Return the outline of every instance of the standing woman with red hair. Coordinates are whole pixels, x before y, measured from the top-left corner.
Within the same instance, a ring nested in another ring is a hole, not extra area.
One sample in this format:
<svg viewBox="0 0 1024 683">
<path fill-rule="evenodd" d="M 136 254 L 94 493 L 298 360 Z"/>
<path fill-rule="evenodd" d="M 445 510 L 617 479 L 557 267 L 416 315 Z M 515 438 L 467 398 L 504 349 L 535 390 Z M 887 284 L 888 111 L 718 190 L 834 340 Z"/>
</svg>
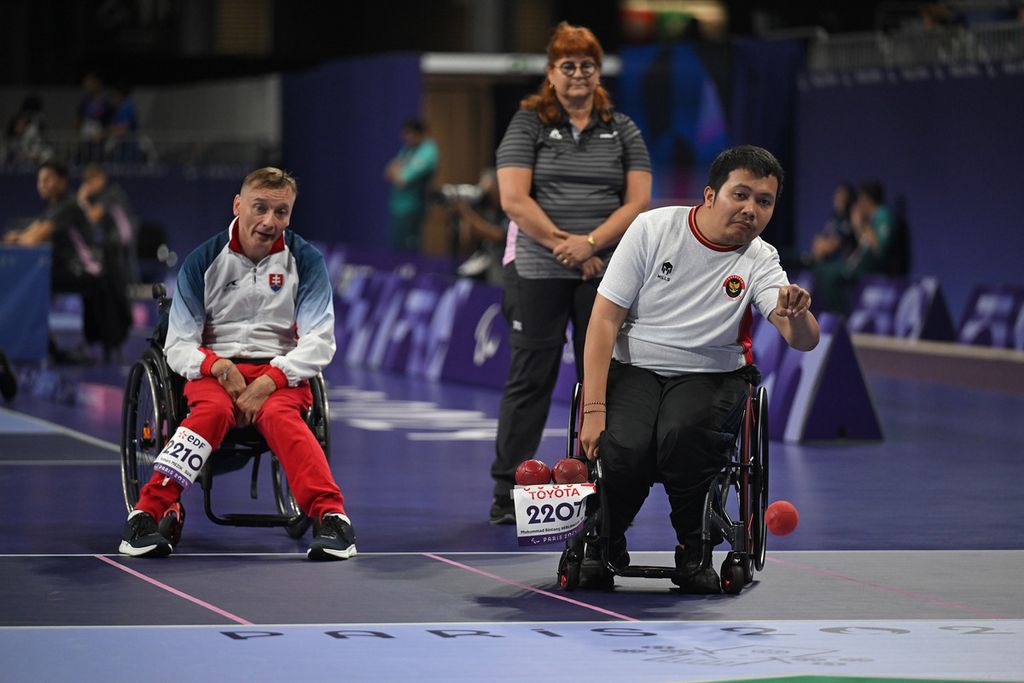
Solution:
<svg viewBox="0 0 1024 683">
<path fill-rule="evenodd" d="M 511 494 L 516 466 L 535 455 L 542 435 L 559 370 L 567 324 L 571 319 L 578 380 L 582 378 L 583 345 L 597 287 L 613 250 L 629 225 L 650 203 L 652 178 L 648 152 L 639 129 L 630 118 L 614 110 L 608 93 L 600 83 L 603 49 L 591 30 L 562 22 L 557 26 L 547 48 L 547 74 L 537 93 L 522 100 L 496 152 L 501 205 L 511 220 L 504 260 L 504 313 L 510 329 L 511 361 L 500 409 L 495 459 L 490 470 L 495 482 L 490 518 L 492 524 L 515 523 Z"/>
</svg>

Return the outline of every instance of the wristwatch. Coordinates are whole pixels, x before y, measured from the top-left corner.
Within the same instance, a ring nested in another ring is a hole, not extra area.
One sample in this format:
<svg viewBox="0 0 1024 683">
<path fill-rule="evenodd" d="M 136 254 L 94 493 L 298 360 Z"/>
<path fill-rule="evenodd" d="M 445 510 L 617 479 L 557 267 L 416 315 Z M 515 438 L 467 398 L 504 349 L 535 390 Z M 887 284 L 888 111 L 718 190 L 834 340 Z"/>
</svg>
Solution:
<svg viewBox="0 0 1024 683">
<path fill-rule="evenodd" d="M 587 234 L 586 239 L 586 240 L 590 246 L 591 246 L 596 250 L 597 245 L 595 240 L 592 235 L 593 234 Z"/>
</svg>

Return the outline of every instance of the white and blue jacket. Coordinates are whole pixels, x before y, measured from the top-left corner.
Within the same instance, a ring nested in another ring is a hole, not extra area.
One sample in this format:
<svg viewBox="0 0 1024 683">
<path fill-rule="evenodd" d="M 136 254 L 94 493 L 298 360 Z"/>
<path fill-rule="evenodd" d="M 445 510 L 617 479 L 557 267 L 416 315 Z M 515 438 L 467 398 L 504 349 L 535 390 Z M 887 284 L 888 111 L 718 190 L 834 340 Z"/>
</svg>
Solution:
<svg viewBox="0 0 1024 683">
<path fill-rule="evenodd" d="M 211 375 L 211 365 L 220 358 L 239 360 L 271 359 L 268 373 L 279 387 L 297 385 L 320 372 L 333 358 L 335 347 L 332 291 L 323 257 L 315 247 L 289 229 L 274 243 L 269 255 L 255 264 L 241 252 L 236 218 L 226 231 L 212 237 L 188 255 L 179 272 L 169 315 L 168 330 L 164 348 L 168 364 L 172 370 L 190 380 Z"/>
</svg>

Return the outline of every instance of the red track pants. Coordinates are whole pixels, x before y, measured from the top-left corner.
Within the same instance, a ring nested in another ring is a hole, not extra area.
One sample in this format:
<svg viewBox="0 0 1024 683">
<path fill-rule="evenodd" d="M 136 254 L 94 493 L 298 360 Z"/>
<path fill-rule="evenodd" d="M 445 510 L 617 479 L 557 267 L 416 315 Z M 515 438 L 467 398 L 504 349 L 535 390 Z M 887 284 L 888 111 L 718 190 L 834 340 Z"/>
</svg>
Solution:
<svg viewBox="0 0 1024 683">
<path fill-rule="evenodd" d="M 311 519 L 318 520 L 326 513 L 344 511 L 342 494 L 334 479 L 320 445 L 304 421 L 301 413 L 313 403 L 310 386 L 306 383 L 296 387 L 279 388 L 270 395 L 255 416 L 254 423 L 279 461 L 298 505 Z M 237 422 L 233 401 L 215 377 L 204 377 L 186 383 L 184 392 L 191 412 L 180 424 L 206 439 L 216 451 L 226 434 Z M 167 508 L 179 500 L 182 490 L 180 485 L 160 473 L 155 473 L 142 490 L 135 509 L 145 511 L 158 520 Z M 248 385 L 266 371 L 267 365 L 237 364 Z"/>
</svg>

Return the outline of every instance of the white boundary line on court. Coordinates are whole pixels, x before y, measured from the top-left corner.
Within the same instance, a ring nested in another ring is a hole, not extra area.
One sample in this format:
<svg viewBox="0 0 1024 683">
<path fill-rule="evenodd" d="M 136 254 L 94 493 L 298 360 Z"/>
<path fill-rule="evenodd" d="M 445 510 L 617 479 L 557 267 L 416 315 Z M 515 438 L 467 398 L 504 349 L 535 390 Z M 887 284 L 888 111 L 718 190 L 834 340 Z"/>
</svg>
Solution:
<svg viewBox="0 0 1024 683">
<path fill-rule="evenodd" d="M 585 620 L 575 621 L 504 620 L 500 621 L 440 621 L 418 622 L 346 622 L 324 623 L 259 623 L 253 625 L 262 630 L 269 629 L 363 627 L 379 628 L 396 627 L 459 626 L 471 627 L 490 626 L 496 627 L 537 625 L 542 626 L 564 626 L 592 625 L 605 627 L 614 622 L 603 620 L 589 621 Z M 842 619 L 805 619 L 760 619 L 638 620 L 636 624 L 651 627 L 666 625 L 685 625 L 704 626 L 710 623 L 745 624 L 755 625 L 772 624 L 819 624 L 860 622 L 875 624 L 918 622 L 932 622 L 949 623 L 958 622 L 971 623 L 995 621 L 1002 623 L 1019 623 L 1024 625 L 1024 619 L 997 620 L 979 619 L 891 619 L 856 618 Z M 34 630 L 169 629 L 204 629 L 223 630 L 231 626 L 224 624 L 138 624 L 122 625 L 55 625 L 0 626 L 0 631 L 9 630 L 27 631 Z"/>
<path fill-rule="evenodd" d="M 0 413 L 11 415 L 30 422 L 48 427 L 53 430 L 63 434 L 80 440 L 90 444 L 96 446 L 118 453 L 120 452 L 120 446 L 66 427 L 50 421 L 23 413 L 4 408 L 0 408 Z M 71 465 L 75 461 L 66 461 Z"/>
<path fill-rule="evenodd" d="M 874 550 L 847 549 L 843 550 L 797 550 L 769 551 L 769 558 L 776 555 L 792 556 L 805 554 L 822 555 L 837 555 L 851 553 L 865 554 L 872 553 L 926 554 L 943 553 L 982 553 L 987 554 L 1024 553 L 1024 549 L 974 549 L 970 550 L 940 549 Z M 428 553 L 458 556 L 516 556 L 520 557 L 561 555 L 561 550 L 553 551 L 449 551 L 443 550 L 421 551 L 366 551 L 360 550 L 357 557 L 372 556 L 421 556 Z M 305 556 L 305 551 L 293 552 L 226 552 L 188 553 L 174 552 L 172 557 L 270 557 Z M 0 559 L 11 558 L 37 558 L 86 557 L 93 558 L 99 556 L 122 558 L 128 557 L 119 553 L 86 553 L 0 553 Z M 644 555 L 673 555 L 672 551 L 652 551 L 635 551 Z M 714 552 L 724 554 L 727 550 L 717 550 Z"/>
<path fill-rule="evenodd" d="M 118 460 L 8 460 L 4 461 L 0 461 L 0 466 L 117 466 L 120 464 Z"/>
</svg>

